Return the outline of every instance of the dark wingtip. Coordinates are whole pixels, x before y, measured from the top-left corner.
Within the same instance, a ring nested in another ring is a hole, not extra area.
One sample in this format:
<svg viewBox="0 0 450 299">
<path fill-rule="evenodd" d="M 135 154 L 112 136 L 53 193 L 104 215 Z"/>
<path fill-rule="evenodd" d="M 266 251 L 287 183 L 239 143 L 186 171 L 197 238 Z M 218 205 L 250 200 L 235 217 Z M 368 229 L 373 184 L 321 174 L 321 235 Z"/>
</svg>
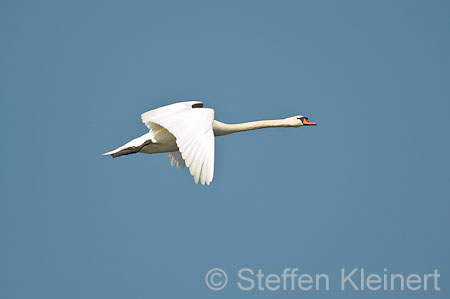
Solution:
<svg viewBox="0 0 450 299">
<path fill-rule="evenodd" d="M 193 104 L 192 107 L 193 108 L 203 108 L 203 103 L 195 103 L 197 104 Z"/>
</svg>

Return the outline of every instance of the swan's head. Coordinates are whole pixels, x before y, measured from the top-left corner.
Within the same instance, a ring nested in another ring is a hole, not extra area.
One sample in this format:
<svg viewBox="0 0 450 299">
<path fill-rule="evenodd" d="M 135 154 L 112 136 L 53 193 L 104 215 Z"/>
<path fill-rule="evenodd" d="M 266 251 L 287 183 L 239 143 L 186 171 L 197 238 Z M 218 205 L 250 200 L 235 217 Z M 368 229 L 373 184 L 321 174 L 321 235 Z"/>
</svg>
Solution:
<svg viewBox="0 0 450 299">
<path fill-rule="evenodd" d="M 299 115 L 297 116 L 291 117 L 287 119 L 289 121 L 290 125 L 297 127 L 304 126 L 317 125 L 317 123 L 313 122 L 308 120 L 308 117 L 307 117 Z"/>
</svg>

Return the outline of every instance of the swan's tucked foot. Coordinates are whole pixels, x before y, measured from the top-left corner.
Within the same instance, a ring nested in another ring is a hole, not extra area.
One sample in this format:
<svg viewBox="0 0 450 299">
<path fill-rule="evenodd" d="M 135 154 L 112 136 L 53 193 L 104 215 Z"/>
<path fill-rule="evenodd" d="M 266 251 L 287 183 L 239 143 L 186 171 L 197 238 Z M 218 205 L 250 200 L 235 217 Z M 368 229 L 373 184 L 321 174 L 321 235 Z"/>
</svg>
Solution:
<svg viewBox="0 0 450 299">
<path fill-rule="evenodd" d="M 132 147 L 120 151 L 116 153 L 111 154 L 111 157 L 114 158 L 122 156 L 127 155 L 133 154 L 139 152 L 139 148 L 133 147 Z"/>
<path fill-rule="evenodd" d="M 123 148 L 119 148 L 113 151 L 102 154 L 105 155 L 109 155 L 113 158 L 114 158 L 125 155 L 133 154 L 138 152 L 142 150 L 142 148 L 152 143 L 152 140 L 148 140 L 138 146 L 131 146 L 121 149 Z"/>
</svg>

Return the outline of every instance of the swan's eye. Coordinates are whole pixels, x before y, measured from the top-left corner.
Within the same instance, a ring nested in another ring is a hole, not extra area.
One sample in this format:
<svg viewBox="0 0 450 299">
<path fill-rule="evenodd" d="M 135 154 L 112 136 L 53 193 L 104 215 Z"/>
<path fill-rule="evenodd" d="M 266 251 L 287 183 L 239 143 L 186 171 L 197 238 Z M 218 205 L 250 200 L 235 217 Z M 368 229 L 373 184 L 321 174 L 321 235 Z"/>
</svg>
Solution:
<svg viewBox="0 0 450 299">
<path fill-rule="evenodd" d="M 301 117 L 297 119 L 301 120 L 303 123 L 304 120 L 308 120 L 308 118 L 306 117 Z"/>
<path fill-rule="evenodd" d="M 203 103 L 195 103 L 197 104 L 193 104 L 192 107 L 193 108 L 203 108 Z"/>
</svg>

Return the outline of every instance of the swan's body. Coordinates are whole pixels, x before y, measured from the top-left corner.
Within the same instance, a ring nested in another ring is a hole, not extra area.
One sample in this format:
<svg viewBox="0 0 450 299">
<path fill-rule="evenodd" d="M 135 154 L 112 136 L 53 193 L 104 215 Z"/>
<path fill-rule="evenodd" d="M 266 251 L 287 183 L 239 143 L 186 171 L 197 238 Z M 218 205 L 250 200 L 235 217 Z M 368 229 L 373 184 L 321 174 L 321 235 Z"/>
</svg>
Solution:
<svg viewBox="0 0 450 299">
<path fill-rule="evenodd" d="M 198 101 L 189 101 L 167 105 L 144 113 L 140 116 L 144 124 L 149 128 L 149 132 L 137 138 L 114 150 L 103 154 L 117 157 L 139 152 L 150 154 L 168 152 L 171 164 L 180 167 L 188 166 L 195 182 L 209 185 L 213 179 L 214 171 L 214 136 L 220 136 L 238 132 L 271 127 L 299 127 L 305 125 L 316 125 L 303 116 L 296 116 L 284 119 L 259 121 L 237 124 L 227 124 L 214 120 L 214 110 L 210 108 L 203 108 L 203 103 Z"/>
</svg>

